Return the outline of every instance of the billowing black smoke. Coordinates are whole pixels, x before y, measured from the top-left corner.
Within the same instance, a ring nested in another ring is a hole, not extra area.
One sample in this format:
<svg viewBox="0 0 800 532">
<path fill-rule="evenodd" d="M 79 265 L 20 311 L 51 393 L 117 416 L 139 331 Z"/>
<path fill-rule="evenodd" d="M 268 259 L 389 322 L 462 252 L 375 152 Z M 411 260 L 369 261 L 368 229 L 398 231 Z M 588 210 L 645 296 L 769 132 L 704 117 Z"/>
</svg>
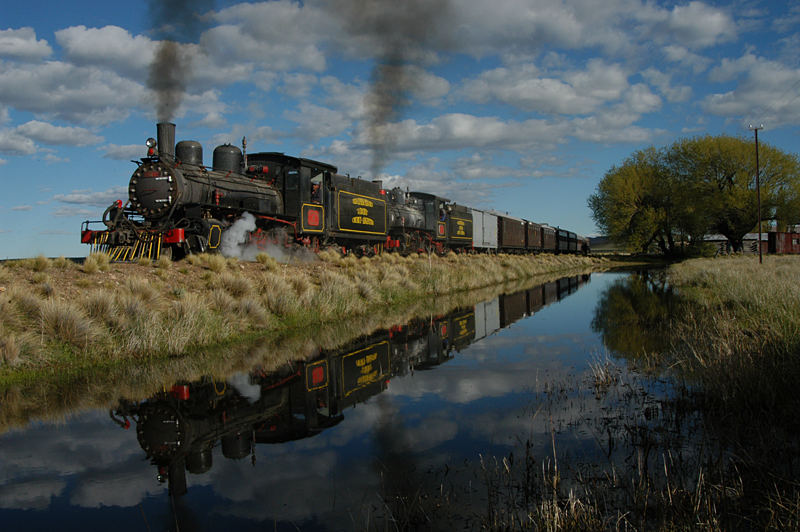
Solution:
<svg viewBox="0 0 800 532">
<path fill-rule="evenodd" d="M 375 46 L 377 58 L 372 74 L 370 91 L 367 97 L 368 129 L 369 142 L 373 153 L 371 169 L 376 176 L 386 164 L 394 149 L 395 141 L 387 132 L 386 125 L 401 118 L 410 101 L 410 95 L 417 86 L 417 81 L 410 68 L 425 61 L 435 48 L 446 45 L 447 33 L 452 17 L 448 16 L 450 5 L 449 0 L 330 0 L 331 11 L 339 16 L 346 31 L 358 38 L 365 38 L 370 45 Z"/>
<path fill-rule="evenodd" d="M 159 122 L 167 122 L 171 121 L 185 94 L 187 81 L 191 75 L 192 57 L 187 48 L 180 43 L 195 42 L 203 29 L 201 15 L 213 10 L 214 0 L 151 0 L 149 8 L 154 36 L 160 41 L 149 70 L 147 85 L 156 95 L 157 118 Z"/>
</svg>

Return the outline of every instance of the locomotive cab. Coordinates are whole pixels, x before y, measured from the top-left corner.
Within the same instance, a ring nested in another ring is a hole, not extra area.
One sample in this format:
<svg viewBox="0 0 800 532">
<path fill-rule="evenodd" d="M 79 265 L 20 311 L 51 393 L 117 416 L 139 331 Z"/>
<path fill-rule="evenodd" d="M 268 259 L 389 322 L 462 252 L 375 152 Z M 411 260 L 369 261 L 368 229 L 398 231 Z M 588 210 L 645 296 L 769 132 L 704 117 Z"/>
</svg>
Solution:
<svg viewBox="0 0 800 532">
<path fill-rule="evenodd" d="M 248 155 L 248 174 L 251 169 L 256 170 L 283 193 L 284 207 L 283 215 L 297 219 L 305 210 L 304 205 L 322 204 L 324 191 L 328 186 L 330 180 L 329 176 L 337 171 L 336 167 L 328 164 L 308 159 L 291 157 L 281 153 L 267 152 Z"/>
<path fill-rule="evenodd" d="M 444 241 L 447 237 L 447 221 L 450 207 L 449 200 L 431 194 L 419 192 L 410 192 L 411 196 L 420 200 L 424 204 L 425 220 L 425 229 L 433 234 L 435 240 Z"/>
</svg>

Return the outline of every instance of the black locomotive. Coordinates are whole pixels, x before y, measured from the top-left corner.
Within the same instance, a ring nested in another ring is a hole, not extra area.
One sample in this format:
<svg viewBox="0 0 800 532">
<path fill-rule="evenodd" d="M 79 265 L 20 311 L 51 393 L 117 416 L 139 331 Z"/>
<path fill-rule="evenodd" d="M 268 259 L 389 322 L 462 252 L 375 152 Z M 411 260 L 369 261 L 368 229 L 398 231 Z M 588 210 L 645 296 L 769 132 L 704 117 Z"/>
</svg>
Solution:
<svg viewBox="0 0 800 532">
<path fill-rule="evenodd" d="M 142 257 L 157 258 L 164 254 L 177 259 L 189 253 L 213 252 L 220 248 L 224 231 L 247 212 L 254 216 L 256 228 L 248 234 L 252 244 L 259 245 L 303 246 L 316 250 L 332 246 L 345 252 L 371 254 L 391 249 L 403 252 L 443 252 L 453 250 L 588 252 L 588 242 L 567 231 L 557 231 L 547 226 L 467 207 L 428 193 L 383 189 L 381 181 L 370 181 L 338 174 L 336 167 L 329 164 L 273 152 L 247 154 L 245 138 L 241 149 L 228 143 L 214 149 L 212 168 L 203 164 L 202 146 L 196 141 L 186 140 L 175 143 L 175 124 L 158 123 L 156 139 L 147 139 L 147 156 L 141 159 L 130 180 L 128 202 L 119 200 L 107 208 L 102 217 L 103 229 L 91 228 L 100 221 L 84 221 L 80 238 L 94 250 L 109 253 L 113 261 L 130 261 Z M 478 215 L 482 221 L 480 243 L 473 238 L 473 221 Z M 519 226 L 519 231 L 507 232 L 506 227 Z"/>
</svg>

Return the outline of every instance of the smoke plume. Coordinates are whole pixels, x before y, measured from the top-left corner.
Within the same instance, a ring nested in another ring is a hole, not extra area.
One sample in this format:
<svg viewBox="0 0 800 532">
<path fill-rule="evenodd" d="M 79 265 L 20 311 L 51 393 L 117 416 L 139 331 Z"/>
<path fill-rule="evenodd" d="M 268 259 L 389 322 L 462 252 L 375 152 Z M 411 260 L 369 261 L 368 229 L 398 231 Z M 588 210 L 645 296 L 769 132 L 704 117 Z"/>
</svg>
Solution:
<svg viewBox="0 0 800 532">
<path fill-rule="evenodd" d="M 254 261 L 259 253 L 265 253 L 280 263 L 299 262 L 307 262 L 317 260 L 317 256 L 310 249 L 299 247 L 286 247 L 286 243 L 295 240 L 283 229 L 274 229 L 267 233 L 262 241 L 257 243 L 251 240 L 250 235 L 257 227 L 255 218 L 250 212 L 246 212 L 223 232 L 220 252 L 227 257 L 235 257 L 241 260 Z"/>
<path fill-rule="evenodd" d="M 395 0 L 330 0 L 331 12 L 341 18 L 342 26 L 355 37 L 365 39 L 376 51 L 376 63 L 372 72 L 370 89 L 366 101 L 368 119 L 367 132 L 372 152 L 371 170 L 375 176 L 384 168 L 394 150 L 395 140 L 387 132 L 386 125 L 401 118 L 410 102 L 410 95 L 417 86 L 417 80 L 412 74 L 410 67 L 429 59 L 432 46 L 446 45 L 446 29 L 451 19 L 448 15 L 450 7 L 449 0 L 406 0 L 399 2 Z"/>
<path fill-rule="evenodd" d="M 157 118 L 159 122 L 167 122 L 171 121 L 185 94 L 189 77 L 191 75 L 193 58 L 189 47 L 180 43 L 191 43 L 197 40 L 203 28 L 201 15 L 213 9 L 214 0 L 151 0 L 149 8 L 153 32 L 160 41 L 148 73 L 147 86 L 155 92 Z"/>
</svg>

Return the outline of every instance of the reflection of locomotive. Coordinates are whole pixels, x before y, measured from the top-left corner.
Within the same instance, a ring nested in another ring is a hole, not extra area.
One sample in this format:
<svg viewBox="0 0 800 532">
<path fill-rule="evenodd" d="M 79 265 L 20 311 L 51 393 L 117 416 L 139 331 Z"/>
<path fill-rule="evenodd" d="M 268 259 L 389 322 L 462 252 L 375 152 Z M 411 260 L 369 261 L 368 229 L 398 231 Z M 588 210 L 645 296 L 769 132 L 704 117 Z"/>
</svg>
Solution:
<svg viewBox="0 0 800 532">
<path fill-rule="evenodd" d="M 208 378 L 192 383 L 178 383 L 169 390 L 139 404 L 122 400 L 111 416 L 127 429 L 129 416 L 136 421 L 137 437 L 142 448 L 159 470 L 159 480 L 168 480 L 171 493 L 180 495 L 186 492 L 186 470 L 195 475 L 205 473 L 212 467 L 212 449 L 219 443 L 223 457 L 230 459 L 241 459 L 251 455 L 257 443 L 279 443 L 310 437 L 342 422 L 344 410 L 384 391 L 391 377 L 433 368 L 453 358 L 453 353 L 501 329 L 574 291 L 589 276 L 582 276 L 538 286 L 531 289 L 500 297 L 443 316 L 412 320 L 407 324 L 376 332 L 332 351 L 326 351 L 310 361 L 301 361 L 282 371 L 267 374 L 258 369 L 223 382 Z"/>
<path fill-rule="evenodd" d="M 336 166 L 277 153 L 247 153 L 232 145 L 220 145 L 214 150 L 212 168 L 204 167 L 202 147 L 197 141 L 175 142 L 175 124 L 158 123 L 158 141 L 149 138 L 147 156 L 141 159 L 130 180 L 127 202 L 118 201 L 107 208 L 103 216 L 104 230 L 90 230 L 90 220 L 83 223 L 81 239 L 95 250 L 109 252 L 114 260 L 130 260 L 140 257 L 158 258 L 163 252 L 177 258 L 187 253 L 217 250 L 221 244 L 223 231 L 247 212 L 255 217 L 256 230 L 249 234 L 255 244 L 275 243 L 306 246 L 316 250 L 327 245 L 364 253 L 373 253 L 385 248 L 404 252 L 457 250 L 469 248 L 506 251 L 588 252 L 588 240 L 579 238 L 573 233 L 494 213 L 475 210 L 427 193 L 383 189 L 380 181 L 368 181 L 338 174 Z M 479 226 L 479 234 L 473 235 L 473 223 Z"/>
</svg>

